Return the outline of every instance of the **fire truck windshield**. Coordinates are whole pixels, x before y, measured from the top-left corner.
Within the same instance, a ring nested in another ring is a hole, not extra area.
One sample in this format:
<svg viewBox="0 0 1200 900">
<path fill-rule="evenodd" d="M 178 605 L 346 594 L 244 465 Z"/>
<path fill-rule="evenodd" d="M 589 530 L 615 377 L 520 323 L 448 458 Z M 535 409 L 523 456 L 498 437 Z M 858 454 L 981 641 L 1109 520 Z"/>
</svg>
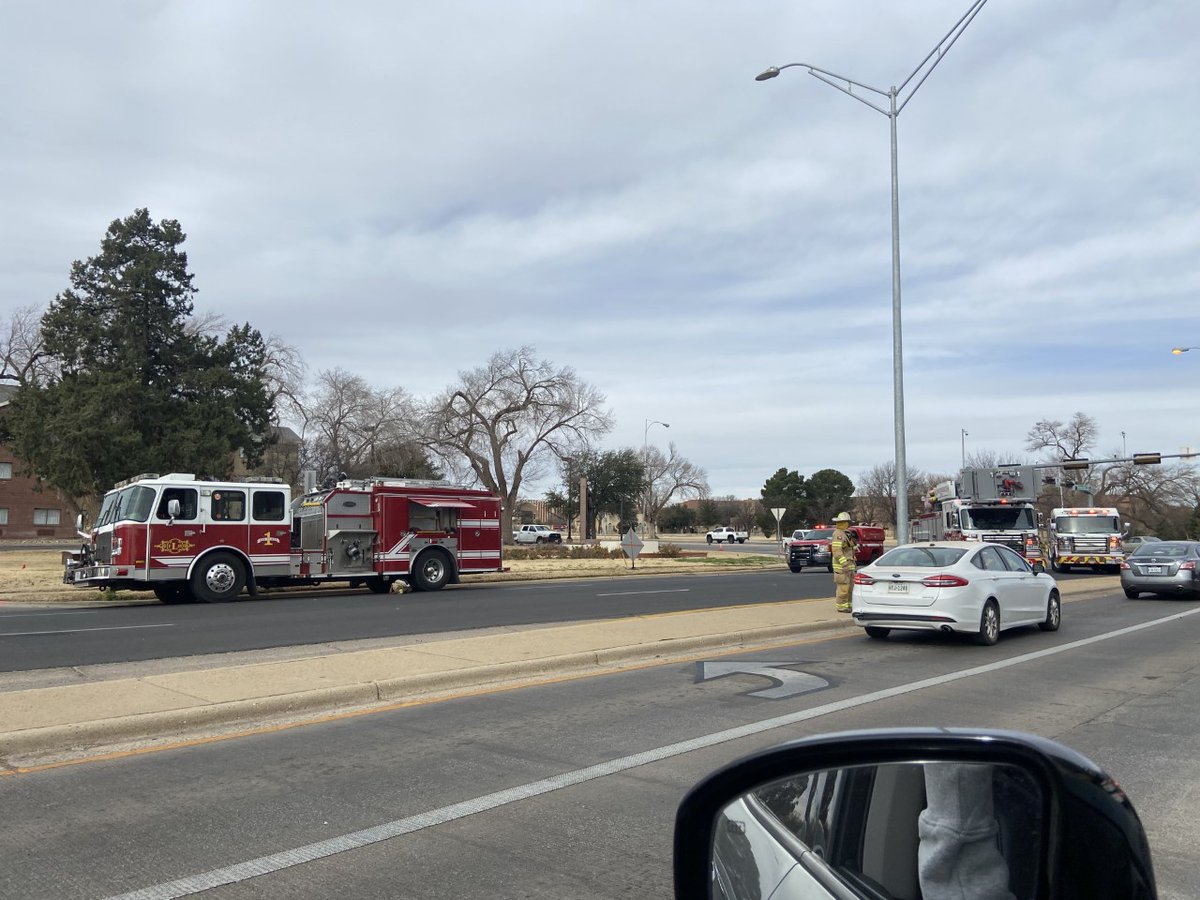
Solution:
<svg viewBox="0 0 1200 900">
<path fill-rule="evenodd" d="M 1055 530 L 1061 534 L 1109 534 L 1116 533 L 1121 531 L 1119 519 L 1111 516 L 1062 516 L 1055 518 Z"/>
<path fill-rule="evenodd" d="M 993 507 L 968 507 L 961 509 L 963 529 L 986 530 L 1031 530 L 1036 528 L 1032 509 L 1025 507 L 997 506 Z"/>
<path fill-rule="evenodd" d="M 106 496 L 96 522 L 96 526 L 108 525 L 118 521 L 133 521 L 144 522 L 148 520 L 155 496 L 154 489 L 141 485 L 133 485 Z"/>
</svg>

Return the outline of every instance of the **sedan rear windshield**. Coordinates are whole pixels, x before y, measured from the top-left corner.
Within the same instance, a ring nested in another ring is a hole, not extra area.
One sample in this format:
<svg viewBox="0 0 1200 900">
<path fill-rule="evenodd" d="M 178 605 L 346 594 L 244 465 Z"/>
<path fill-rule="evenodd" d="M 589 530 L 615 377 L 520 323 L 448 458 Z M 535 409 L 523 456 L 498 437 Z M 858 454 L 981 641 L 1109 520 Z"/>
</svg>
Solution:
<svg viewBox="0 0 1200 900">
<path fill-rule="evenodd" d="M 1139 546 L 1131 555 L 1137 557 L 1146 557 L 1150 556 L 1172 558 L 1183 558 L 1188 555 L 1189 544 L 1160 541 Z"/>
<path fill-rule="evenodd" d="M 875 562 L 876 566 L 941 568 L 950 566 L 959 561 L 967 551 L 963 549 L 944 547 L 917 547 L 907 546 L 893 549 L 885 553 Z"/>
</svg>

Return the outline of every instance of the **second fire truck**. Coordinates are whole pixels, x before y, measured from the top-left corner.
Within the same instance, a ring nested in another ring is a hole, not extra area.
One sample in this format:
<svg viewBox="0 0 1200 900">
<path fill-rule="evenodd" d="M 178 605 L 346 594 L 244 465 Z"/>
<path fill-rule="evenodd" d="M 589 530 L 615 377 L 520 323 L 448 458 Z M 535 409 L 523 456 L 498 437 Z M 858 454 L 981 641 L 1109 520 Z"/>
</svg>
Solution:
<svg viewBox="0 0 1200 900">
<path fill-rule="evenodd" d="M 79 587 L 150 590 L 164 603 L 217 602 L 235 599 L 246 588 L 253 595 L 262 587 L 347 582 L 386 594 L 398 579 L 421 591 L 437 591 L 463 574 L 499 571 L 503 569 L 499 498 L 485 491 L 430 481 L 378 478 L 341 481 L 329 488 L 292 499 L 289 486 L 276 480 L 212 481 L 180 473 L 142 475 L 118 485 L 105 496 L 82 550 L 67 558 L 63 581 Z"/>
<path fill-rule="evenodd" d="M 1088 566 L 1117 574 L 1124 557 L 1122 539 L 1127 532 L 1128 524 L 1122 527 L 1119 509 L 1113 507 L 1065 507 L 1052 509 L 1048 526 L 1048 543 L 1051 565 L 1054 571 L 1070 571 L 1073 566 Z"/>
<path fill-rule="evenodd" d="M 993 469 L 965 468 L 956 480 L 938 483 L 927 498 L 925 512 L 910 523 L 910 541 L 950 540 L 975 540 L 1007 545 L 1031 562 L 1045 563 L 1045 556 L 1039 540 L 1039 517 L 1035 505 L 1036 483 L 1033 466 L 1013 466 Z"/>
</svg>

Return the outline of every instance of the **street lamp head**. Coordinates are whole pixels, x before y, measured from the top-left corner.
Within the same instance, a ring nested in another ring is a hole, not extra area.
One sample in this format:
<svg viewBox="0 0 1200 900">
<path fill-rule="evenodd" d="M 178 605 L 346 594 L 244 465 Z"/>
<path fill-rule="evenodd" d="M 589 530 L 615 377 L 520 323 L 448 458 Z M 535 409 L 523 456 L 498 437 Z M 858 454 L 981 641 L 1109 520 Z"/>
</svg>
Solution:
<svg viewBox="0 0 1200 900">
<path fill-rule="evenodd" d="M 1181 355 L 1181 354 L 1197 348 L 1193 347 L 1176 347 L 1171 349 L 1171 353 L 1175 355 Z"/>
<path fill-rule="evenodd" d="M 780 73 L 780 68 L 772 66 L 756 76 L 755 80 L 760 82 L 777 77 Z"/>
</svg>

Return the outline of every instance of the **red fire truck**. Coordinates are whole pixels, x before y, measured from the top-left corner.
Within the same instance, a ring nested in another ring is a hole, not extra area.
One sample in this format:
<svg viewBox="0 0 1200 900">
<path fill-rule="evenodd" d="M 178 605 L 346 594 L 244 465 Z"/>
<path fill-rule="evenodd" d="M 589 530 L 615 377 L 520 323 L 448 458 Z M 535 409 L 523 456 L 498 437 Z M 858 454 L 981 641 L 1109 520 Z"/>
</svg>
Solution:
<svg viewBox="0 0 1200 900">
<path fill-rule="evenodd" d="M 164 475 L 144 474 L 116 485 L 105 497 L 90 533 L 79 531 L 85 546 L 65 559 L 64 582 L 80 587 L 149 590 L 165 603 L 220 602 L 235 599 L 245 587 L 254 596 L 259 588 L 343 581 L 385 594 L 398 579 L 421 591 L 437 591 L 463 574 L 503 570 L 499 498 L 485 491 L 434 481 L 378 478 L 345 481 L 292 500 L 289 486 L 276 479 L 216 482 L 176 473 Z"/>
</svg>

